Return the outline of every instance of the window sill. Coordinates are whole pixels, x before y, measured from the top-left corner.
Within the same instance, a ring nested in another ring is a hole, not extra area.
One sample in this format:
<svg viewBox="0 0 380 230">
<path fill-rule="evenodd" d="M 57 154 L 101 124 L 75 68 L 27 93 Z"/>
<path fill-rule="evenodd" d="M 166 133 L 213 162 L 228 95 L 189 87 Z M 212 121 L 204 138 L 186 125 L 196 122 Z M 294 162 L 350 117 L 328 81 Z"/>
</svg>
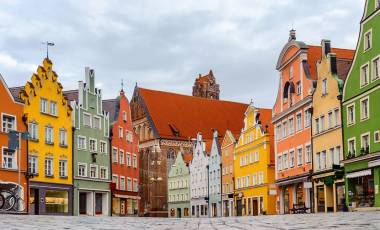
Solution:
<svg viewBox="0 0 380 230">
<path fill-rule="evenodd" d="M 12 168 L 2 167 L 1 170 L 8 171 L 16 171 L 19 169 L 17 168 Z"/>
<path fill-rule="evenodd" d="M 29 139 L 28 140 L 28 141 L 35 142 L 39 142 L 39 139 L 37 138 L 31 138 Z"/>
<path fill-rule="evenodd" d="M 45 140 L 45 144 L 53 146 L 54 144 L 54 142 L 46 142 Z"/>
<path fill-rule="evenodd" d="M 360 122 L 362 122 L 366 121 L 370 119 L 371 118 L 367 117 L 366 118 L 362 118 L 361 117 Z"/>
<path fill-rule="evenodd" d="M 68 176 L 60 176 L 60 179 L 68 179 Z"/>
<path fill-rule="evenodd" d="M 46 175 L 45 173 L 45 177 L 50 178 L 54 178 L 54 175 Z"/>
<path fill-rule="evenodd" d="M 68 148 L 68 145 L 66 144 L 60 144 L 59 146 L 62 148 Z"/>
</svg>

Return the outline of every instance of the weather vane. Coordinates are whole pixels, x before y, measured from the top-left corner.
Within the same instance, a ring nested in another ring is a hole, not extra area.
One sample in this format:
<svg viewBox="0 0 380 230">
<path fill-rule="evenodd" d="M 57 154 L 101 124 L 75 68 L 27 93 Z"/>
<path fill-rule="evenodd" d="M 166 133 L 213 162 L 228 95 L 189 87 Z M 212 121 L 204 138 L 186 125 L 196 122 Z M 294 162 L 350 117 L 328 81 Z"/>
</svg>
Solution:
<svg viewBox="0 0 380 230">
<path fill-rule="evenodd" d="M 56 45 L 52 42 L 46 41 L 47 42 L 42 42 L 42 44 L 46 45 L 46 50 L 47 58 L 49 58 L 49 54 L 48 49 L 49 51 L 49 46 L 53 46 Z"/>
</svg>

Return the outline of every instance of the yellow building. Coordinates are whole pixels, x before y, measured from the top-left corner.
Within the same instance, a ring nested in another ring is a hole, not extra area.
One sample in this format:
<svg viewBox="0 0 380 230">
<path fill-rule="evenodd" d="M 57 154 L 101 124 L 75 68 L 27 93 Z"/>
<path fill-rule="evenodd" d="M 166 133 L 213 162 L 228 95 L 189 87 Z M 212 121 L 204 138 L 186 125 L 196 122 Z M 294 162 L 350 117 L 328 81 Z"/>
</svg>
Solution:
<svg viewBox="0 0 380 230">
<path fill-rule="evenodd" d="M 237 216 L 247 216 L 267 214 L 276 214 L 276 201 L 275 197 L 276 193 L 276 189 L 274 185 L 275 177 L 275 170 L 273 142 L 273 127 L 271 123 L 271 110 L 255 108 L 251 103 L 248 107 L 245 113 L 244 126 L 234 151 L 234 169 L 235 187 L 234 196 L 235 212 Z"/>
<path fill-rule="evenodd" d="M 67 100 L 63 95 L 62 86 L 58 81 L 58 76 L 52 69 L 52 62 L 47 58 L 45 58 L 42 66 L 38 67 L 37 71 L 20 91 L 19 96 L 25 102 L 24 113 L 28 127 L 30 139 L 28 144 L 30 183 L 30 213 L 35 214 L 47 214 L 72 215 L 72 185 L 73 181 L 72 174 L 72 125 L 71 114 L 72 110 Z"/>
<path fill-rule="evenodd" d="M 318 76 L 313 93 L 313 131 L 312 135 L 313 157 L 313 171 L 314 193 L 314 212 L 330 212 L 343 211 L 345 203 L 345 185 L 343 175 L 343 167 L 340 166 L 340 162 L 343 158 L 342 132 L 341 123 L 340 99 L 342 95 L 343 85 L 351 65 L 354 52 L 353 50 L 331 49 L 330 41 L 323 39 L 321 47 L 321 58 L 317 65 L 317 72 Z"/>
</svg>

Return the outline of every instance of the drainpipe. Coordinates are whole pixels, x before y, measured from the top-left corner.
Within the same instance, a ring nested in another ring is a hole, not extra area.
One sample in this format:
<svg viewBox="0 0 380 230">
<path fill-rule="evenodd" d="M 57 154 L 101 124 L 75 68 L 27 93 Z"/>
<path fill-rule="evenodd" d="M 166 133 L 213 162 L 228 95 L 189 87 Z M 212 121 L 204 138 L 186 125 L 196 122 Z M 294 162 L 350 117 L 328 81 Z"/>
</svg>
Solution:
<svg viewBox="0 0 380 230">
<path fill-rule="evenodd" d="M 310 115 L 310 141 L 311 159 L 311 167 L 312 165 L 311 174 L 309 170 L 310 177 L 311 175 L 314 167 L 313 162 L 314 152 L 313 154 L 313 103 L 310 104 L 312 105 L 309 109 Z M 313 197 L 310 197 L 310 213 L 314 213 L 314 194 L 313 189 L 314 187 L 313 182 L 311 179 L 312 187 L 310 191 L 309 190 L 309 195 Z"/>
<path fill-rule="evenodd" d="M 210 194 L 209 190 L 210 182 L 209 169 L 209 165 L 206 166 L 207 170 L 207 181 L 208 185 L 207 187 L 207 191 L 208 197 L 207 195 L 208 201 L 207 199 L 208 212 L 208 216 L 210 219 L 210 211 L 211 213 L 210 206 Z"/>
<path fill-rule="evenodd" d="M 71 213 L 72 217 L 74 214 L 74 204 L 75 206 L 74 198 L 75 194 L 74 193 L 75 184 L 74 186 L 74 145 L 75 135 L 74 137 L 75 128 L 76 127 L 72 126 L 72 134 L 71 136 L 72 140 L 71 144 L 72 150 L 72 192 L 71 206 L 72 208 Z M 79 202 L 79 198 L 78 196 L 78 200 Z M 78 194 L 79 196 L 79 193 Z M 78 211 L 79 213 L 79 210 Z"/>
<path fill-rule="evenodd" d="M 26 208 L 28 214 L 29 212 L 29 190 L 30 184 L 29 186 L 30 181 L 29 177 L 30 177 L 28 170 L 29 155 L 29 151 L 28 140 L 29 139 L 25 140 L 26 144 L 26 158 L 27 166 L 25 175 L 27 183 L 26 190 Z M 27 132 L 29 132 L 29 128 L 27 122 L 27 116 L 25 113 L 22 117 L 22 120 L 26 128 Z M 19 158 L 20 165 L 19 168 L 21 168 L 21 158 Z M 22 145 L 22 142 L 19 144 Z M 20 183 L 19 184 L 20 186 Z"/>
<path fill-rule="evenodd" d="M 222 163 L 220 163 L 219 167 L 220 165 L 220 206 L 221 204 L 220 209 L 221 214 L 220 217 L 224 216 L 223 215 L 223 210 L 222 195 L 223 188 L 222 179 Z"/>
<path fill-rule="evenodd" d="M 110 175 L 110 179 L 109 177 L 110 183 L 109 181 L 110 189 L 110 210 L 110 216 L 113 216 L 113 212 L 112 214 L 113 208 L 113 192 L 111 184 L 112 182 L 113 184 L 112 179 L 112 174 L 113 176 L 112 167 L 112 136 L 113 138 L 112 125 L 109 129 L 108 133 L 109 135 L 109 139 L 108 137 L 109 142 L 108 147 L 110 167 L 109 166 Z"/>
</svg>

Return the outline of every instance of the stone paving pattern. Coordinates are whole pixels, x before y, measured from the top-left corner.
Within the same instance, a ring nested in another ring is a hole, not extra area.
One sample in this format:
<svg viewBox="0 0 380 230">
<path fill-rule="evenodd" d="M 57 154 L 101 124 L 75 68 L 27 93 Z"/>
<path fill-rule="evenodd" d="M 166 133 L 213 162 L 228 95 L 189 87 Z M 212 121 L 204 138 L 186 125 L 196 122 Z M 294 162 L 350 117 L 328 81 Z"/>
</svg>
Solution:
<svg viewBox="0 0 380 230">
<path fill-rule="evenodd" d="M 137 229 L 148 229 L 163 230 L 176 229 L 180 230 L 191 229 L 221 229 L 225 230 L 230 229 L 235 229 L 239 230 L 246 229 L 252 229 L 256 230 L 263 229 L 308 229 L 364 229 L 368 230 L 373 229 L 380 229 L 380 212 L 358 212 L 356 213 L 318 214 L 286 215 L 270 216 L 248 217 L 219 218 L 187 219 L 150 218 L 130 217 L 86 217 L 82 216 L 78 217 L 52 216 L 12 215 L 0 215 L 0 230 L 14 230 L 19 229 L 23 230 L 42 229 L 40 230 L 51 229 L 57 230 L 60 229 L 76 229 L 80 230 L 85 229 L 103 230 L 124 229 L 132 230 Z"/>
</svg>

